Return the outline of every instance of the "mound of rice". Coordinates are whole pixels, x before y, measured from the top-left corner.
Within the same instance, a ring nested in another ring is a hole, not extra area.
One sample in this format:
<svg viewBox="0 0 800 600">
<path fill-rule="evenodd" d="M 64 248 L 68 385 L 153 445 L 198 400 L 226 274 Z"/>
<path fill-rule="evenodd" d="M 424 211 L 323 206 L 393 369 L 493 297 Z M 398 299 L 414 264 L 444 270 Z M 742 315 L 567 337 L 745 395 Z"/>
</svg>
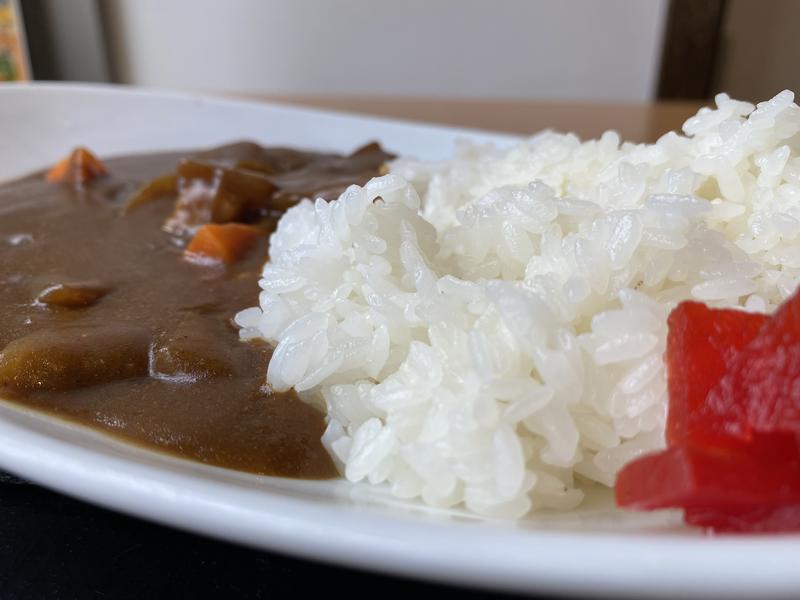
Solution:
<svg viewBox="0 0 800 600">
<path fill-rule="evenodd" d="M 622 143 L 613 131 L 586 143 L 571 135 L 544 132 L 506 151 L 462 144 L 452 160 L 431 164 L 402 158 L 393 165 L 390 174 L 349 189 L 335 202 L 305 201 L 286 213 L 271 241 L 270 260 L 263 269 L 259 306 L 236 315 L 243 339 L 259 337 L 277 345 L 266 377 L 275 390 L 294 388 L 310 402 L 319 402 L 329 416 L 324 441 L 349 481 L 383 485 L 399 498 L 419 497 L 431 506 L 462 506 L 481 515 L 518 517 L 538 507 L 572 508 L 581 502 L 585 480 L 611 486 L 618 469 L 635 455 L 661 447 L 667 401 L 663 358 L 667 314 L 678 301 L 693 298 L 715 305 L 769 311 L 796 288 L 800 270 L 800 110 L 786 90 L 758 107 L 718 94 L 715 109 L 703 109 L 683 125 L 684 135 L 669 133 L 650 146 Z"/>
</svg>

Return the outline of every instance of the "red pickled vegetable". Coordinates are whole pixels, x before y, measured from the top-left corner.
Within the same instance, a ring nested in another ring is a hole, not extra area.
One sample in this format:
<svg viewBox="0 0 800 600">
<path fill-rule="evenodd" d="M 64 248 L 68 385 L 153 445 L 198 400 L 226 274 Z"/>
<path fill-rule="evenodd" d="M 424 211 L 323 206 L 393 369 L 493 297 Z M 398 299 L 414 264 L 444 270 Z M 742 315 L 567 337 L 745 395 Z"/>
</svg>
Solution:
<svg viewBox="0 0 800 600">
<path fill-rule="evenodd" d="M 800 504 L 791 504 L 777 507 L 765 507 L 759 506 L 743 508 L 695 507 L 687 507 L 684 512 L 684 521 L 690 525 L 712 529 L 717 532 L 736 532 L 761 533 L 794 532 L 800 531 Z"/>
<path fill-rule="evenodd" d="M 720 380 L 740 350 L 751 341 L 767 319 L 766 315 L 750 313 L 731 309 L 712 309 L 699 302 L 682 302 L 669 315 L 666 359 L 668 378 L 669 406 L 666 437 L 669 444 L 690 440 L 700 441 L 712 431 L 708 423 L 694 416 L 704 403 L 709 392 Z"/>
<path fill-rule="evenodd" d="M 760 445 L 756 452 L 751 452 L 749 447 L 731 448 L 700 447 L 687 444 L 671 446 L 662 452 L 651 454 L 626 465 L 618 475 L 615 491 L 618 505 L 640 510 L 664 508 L 712 507 L 729 510 L 757 507 L 779 507 L 788 504 L 800 504 L 800 458 L 794 438 L 787 436 L 777 436 Z"/>
<path fill-rule="evenodd" d="M 765 324 L 755 339 L 737 355 L 716 386 L 710 392 L 698 417 L 703 420 L 712 419 L 720 422 L 719 427 L 727 434 L 745 440 L 750 439 L 754 433 L 784 432 L 800 434 L 800 292 L 787 300 Z"/>
<path fill-rule="evenodd" d="M 728 309 L 712 309 L 694 302 L 681 303 L 670 315 L 666 357 L 669 398 L 667 425 L 667 450 L 639 458 L 625 466 L 618 475 L 615 492 L 618 506 L 638 510 L 683 507 L 685 523 L 718 531 L 755 532 L 800 531 L 800 293 L 787 300 L 772 317 Z"/>
</svg>

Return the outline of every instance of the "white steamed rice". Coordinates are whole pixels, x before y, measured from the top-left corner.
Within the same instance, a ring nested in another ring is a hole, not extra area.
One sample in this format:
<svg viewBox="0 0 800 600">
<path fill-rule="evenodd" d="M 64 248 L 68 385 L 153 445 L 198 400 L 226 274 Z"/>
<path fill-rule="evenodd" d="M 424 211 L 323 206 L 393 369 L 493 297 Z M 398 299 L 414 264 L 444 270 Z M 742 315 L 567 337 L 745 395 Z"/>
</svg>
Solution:
<svg viewBox="0 0 800 600">
<path fill-rule="evenodd" d="M 349 480 L 381 484 L 395 495 L 442 507 L 462 505 L 477 514 L 516 517 L 538 507 L 571 508 L 582 500 L 581 484 L 588 480 L 611 486 L 619 468 L 638 454 L 661 447 L 667 401 L 663 358 L 668 312 L 680 300 L 694 298 L 716 306 L 741 306 L 748 310 L 770 310 L 797 287 L 800 272 L 800 112 L 789 91 L 755 107 L 718 94 L 715 109 L 703 109 L 683 125 L 684 136 L 669 132 L 651 146 L 622 143 L 613 131 L 586 143 L 571 135 L 543 132 L 507 151 L 463 144 L 452 159 L 437 164 L 398 159 L 388 175 L 349 189 L 335 202 L 305 201 L 286 213 L 271 241 L 271 261 L 264 266 L 259 304 L 236 315 L 243 338 L 263 338 L 277 346 L 268 370 L 268 381 L 275 390 L 294 389 L 326 410 L 329 424 L 323 440 Z"/>
</svg>

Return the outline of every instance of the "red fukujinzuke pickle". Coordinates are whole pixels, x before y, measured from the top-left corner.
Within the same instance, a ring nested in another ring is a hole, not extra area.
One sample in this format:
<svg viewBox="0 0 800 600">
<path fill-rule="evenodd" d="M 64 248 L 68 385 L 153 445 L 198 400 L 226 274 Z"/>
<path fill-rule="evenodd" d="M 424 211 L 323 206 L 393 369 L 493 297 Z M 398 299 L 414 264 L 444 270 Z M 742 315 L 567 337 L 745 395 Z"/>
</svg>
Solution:
<svg viewBox="0 0 800 600">
<path fill-rule="evenodd" d="M 752 446 L 744 445 L 738 448 L 701 447 L 688 444 L 672 445 L 662 452 L 647 455 L 626 465 L 618 474 L 615 490 L 618 506 L 640 510 L 651 510 L 664 508 L 715 507 L 730 509 L 755 506 L 782 506 L 788 504 L 800 504 L 800 458 L 793 436 L 783 435 L 760 439 Z"/>
<path fill-rule="evenodd" d="M 713 309 L 692 301 L 680 304 L 670 315 L 666 358 L 669 398 L 667 450 L 642 457 L 625 466 L 617 476 L 616 495 L 619 506 L 637 510 L 683 508 L 685 523 L 720 531 L 759 532 L 800 530 L 800 454 L 798 443 L 800 432 L 800 296 L 792 296 L 772 317 L 728 309 Z"/>
<path fill-rule="evenodd" d="M 714 421 L 718 432 L 746 441 L 752 438 L 754 433 L 789 433 L 800 436 L 800 294 L 795 294 L 782 304 L 773 316 L 767 320 L 754 339 L 736 355 L 717 385 L 710 391 L 703 406 L 695 418 L 698 423 Z"/>
<path fill-rule="evenodd" d="M 771 506 L 725 507 L 689 507 L 684 510 L 684 520 L 688 525 L 709 529 L 721 533 L 787 533 L 800 531 L 800 504 L 789 504 L 775 507 Z"/>
<path fill-rule="evenodd" d="M 746 312 L 734 309 L 713 309 L 699 302 L 683 302 L 672 311 L 668 319 L 668 332 L 666 356 L 669 400 L 666 436 L 668 444 L 690 441 L 702 444 L 718 434 L 719 419 L 713 423 L 714 415 L 704 415 L 707 420 L 697 417 L 710 391 L 719 382 L 738 354 L 755 336 L 767 319 L 766 315 Z"/>
</svg>

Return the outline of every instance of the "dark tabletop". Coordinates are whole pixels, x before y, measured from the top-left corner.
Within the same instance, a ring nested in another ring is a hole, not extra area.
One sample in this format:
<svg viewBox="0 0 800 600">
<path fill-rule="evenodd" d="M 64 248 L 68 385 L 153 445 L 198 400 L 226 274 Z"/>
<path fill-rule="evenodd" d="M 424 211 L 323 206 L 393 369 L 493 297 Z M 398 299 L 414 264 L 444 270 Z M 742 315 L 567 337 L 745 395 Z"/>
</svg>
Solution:
<svg viewBox="0 0 800 600">
<path fill-rule="evenodd" d="M 300 598 L 317 591 L 320 581 L 333 589 L 376 593 L 387 589 L 401 593 L 434 593 L 439 598 L 486 598 L 487 594 L 369 574 L 290 558 L 276 554 L 248 549 L 159 526 L 91 506 L 0 473 L 0 599 L 80 598 L 143 599 L 167 597 L 280 598 L 292 595 Z"/>
</svg>

